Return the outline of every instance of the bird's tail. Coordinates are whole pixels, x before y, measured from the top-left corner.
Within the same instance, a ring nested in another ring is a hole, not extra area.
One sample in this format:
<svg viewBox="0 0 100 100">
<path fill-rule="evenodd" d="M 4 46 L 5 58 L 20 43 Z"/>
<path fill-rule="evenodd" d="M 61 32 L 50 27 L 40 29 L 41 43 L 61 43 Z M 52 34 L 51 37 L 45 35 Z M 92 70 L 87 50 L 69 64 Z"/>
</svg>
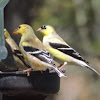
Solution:
<svg viewBox="0 0 100 100">
<path fill-rule="evenodd" d="M 86 67 L 94 72 L 99 75 L 100 75 L 100 73 L 96 70 L 88 65 L 84 66 Z"/>
<path fill-rule="evenodd" d="M 82 62 L 77 64 L 81 64 L 80 65 L 87 68 L 91 70 L 97 74 L 100 75 L 100 73 L 98 71 L 91 67 L 87 64 L 85 62 L 81 61 Z"/>
<path fill-rule="evenodd" d="M 96 70 L 88 65 L 88 64 L 83 61 L 81 61 L 77 60 L 77 63 L 75 63 L 79 65 L 87 68 L 99 75 L 100 75 L 100 73 Z"/>
</svg>

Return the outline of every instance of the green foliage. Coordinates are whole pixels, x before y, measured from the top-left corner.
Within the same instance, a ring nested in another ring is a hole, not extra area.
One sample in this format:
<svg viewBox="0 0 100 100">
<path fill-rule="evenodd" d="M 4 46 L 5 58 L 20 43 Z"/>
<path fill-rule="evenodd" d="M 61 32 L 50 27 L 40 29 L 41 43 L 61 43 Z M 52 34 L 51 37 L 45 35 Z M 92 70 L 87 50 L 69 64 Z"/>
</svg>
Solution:
<svg viewBox="0 0 100 100">
<path fill-rule="evenodd" d="M 92 48 L 94 52 L 100 50 L 98 46 L 99 44 L 100 46 L 100 42 L 96 42 L 100 40 L 97 38 L 97 39 L 93 44 L 93 39 L 94 38 L 98 37 L 95 33 L 95 35 L 94 37 L 92 37 L 92 36 L 93 32 L 95 32 L 95 27 L 92 26 L 95 24 L 96 24 L 95 16 L 97 16 L 95 12 L 94 11 L 93 6 L 94 6 L 90 0 L 84 1 L 85 0 L 80 1 L 64 0 L 44 0 L 44 2 L 42 6 L 38 9 L 38 13 L 36 17 L 35 17 L 31 23 L 35 30 L 42 26 L 43 25 L 47 25 L 47 24 L 51 25 L 56 28 L 60 28 L 59 33 L 65 33 L 61 35 L 67 34 L 67 37 L 69 37 L 73 44 L 71 45 L 76 45 L 75 43 L 75 41 L 78 45 L 79 43 L 83 45 L 79 45 L 86 51 L 88 51 L 84 48 L 88 48 L 89 45 L 88 53 Z M 38 37 L 42 39 L 42 35 L 41 35 L 37 33 Z M 66 27 L 69 32 L 65 32 L 66 29 Z M 77 43 L 77 41 L 81 41 L 79 42 Z M 74 39 L 72 38 L 73 36 L 74 38 Z M 73 33 L 72 31 L 73 29 Z M 96 31 L 98 31 L 97 29 Z M 90 34 L 91 32 L 92 34 Z M 92 38 L 91 40 L 91 36 Z M 98 10 L 98 7 L 97 8 Z"/>
<path fill-rule="evenodd" d="M 61 27 L 65 26 L 69 26 L 70 23 L 70 26 L 74 24 L 74 19 L 75 17 L 74 12 L 75 14 L 74 9 L 74 5 L 71 0 L 63 0 L 63 2 L 59 0 L 60 1 L 56 0 L 45 0 L 45 3 L 44 4 L 40 9 L 38 13 L 39 13 L 37 17 L 32 23 L 33 26 L 36 27 L 40 27 L 40 25 L 47 24 L 49 24 L 53 26 L 61 26 Z"/>
</svg>

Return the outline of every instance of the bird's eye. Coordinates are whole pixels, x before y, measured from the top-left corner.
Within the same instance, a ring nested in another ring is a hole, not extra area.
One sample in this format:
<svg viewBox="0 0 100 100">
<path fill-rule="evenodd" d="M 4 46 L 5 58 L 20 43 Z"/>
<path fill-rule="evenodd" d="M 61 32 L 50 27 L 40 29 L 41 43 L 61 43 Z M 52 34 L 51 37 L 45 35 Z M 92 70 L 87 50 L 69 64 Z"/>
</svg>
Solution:
<svg viewBox="0 0 100 100">
<path fill-rule="evenodd" d="M 22 28 L 20 27 L 19 25 L 18 29 Z"/>
<path fill-rule="evenodd" d="M 44 25 L 40 28 L 42 29 L 46 29 L 46 26 Z"/>
</svg>

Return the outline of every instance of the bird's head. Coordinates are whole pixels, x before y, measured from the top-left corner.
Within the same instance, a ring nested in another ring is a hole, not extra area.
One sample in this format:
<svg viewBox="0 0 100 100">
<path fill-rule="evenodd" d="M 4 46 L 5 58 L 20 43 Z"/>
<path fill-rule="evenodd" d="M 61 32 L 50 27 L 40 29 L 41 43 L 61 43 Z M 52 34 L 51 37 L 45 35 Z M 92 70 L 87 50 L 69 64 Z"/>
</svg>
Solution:
<svg viewBox="0 0 100 100">
<path fill-rule="evenodd" d="M 4 29 L 4 34 L 5 38 L 9 38 L 10 36 L 10 35 L 6 29 Z"/>
<path fill-rule="evenodd" d="M 18 28 L 14 30 L 13 34 L 19 34 L 23 35 L 25 33 L 29 32 L 30 29 L 31 31 L 31 27 L 30 26 L 26 24 L 22 24 L 21 26 L 20 24 Z"/>
<path fill-rule="evenodd" d="M 55 33 L 55 31 L 53 27 L 49 25 L 44 25 L 37 30 L 37 31 L 41 33 L 45 36 L 47 36 Z"/>
</svg>

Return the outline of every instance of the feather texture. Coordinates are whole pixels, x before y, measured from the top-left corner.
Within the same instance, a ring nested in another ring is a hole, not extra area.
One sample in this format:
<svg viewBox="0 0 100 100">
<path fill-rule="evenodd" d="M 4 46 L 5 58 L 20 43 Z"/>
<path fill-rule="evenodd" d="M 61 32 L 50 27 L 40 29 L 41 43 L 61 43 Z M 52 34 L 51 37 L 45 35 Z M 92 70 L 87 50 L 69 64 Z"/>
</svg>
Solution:
<svg viewBox="0 0 100 100">
<path fill-rule="evenodd" d="M 19 48 L 16 43 L 11 37 L 9 33 L 5 28 L 4 30 L 4 34 L 6 42 L 8 43 L 11 48 L 13 55 L 13 57 L 16 63 L 16 66 L 19 66 L 18 69 L 21 70 L 19 69 L 23 70 L 27 68 L 31 68 L 30 67 L 29 65 L 25 63 L 24 58 L 22 54 L 19 49 Z"/>
<path fill-rule="evenodd" d="M 43 34 L 44 38 L 43 36 L 43 43 L 44 45 L 50 53 L 51 55 L 52 53 L 52 56 L 60 61 L 67 62 L 69 65 L 69 63 L 81 66 L 88 68 L 93 71 L 97 73 L 99 75 L 100 75 L 96 70 L 89 66 L 87 61 L 75 50 L 68 45 L 62 38 L 58 35 L 53 27 L 49 25 L 44 25 L 37 30 L 37 31 Z"/>
<path fill-rule="evenodd" d="M 60 51 L 64 53 L 77 59 L 85 62 L 88 64 L 88 62 L 77 52 L 72 48 L 68 46 L 63 44 L 53 43 L 49 42 L 49 43 L 51 47 Z"/>
<path fill-rule="evenodd" d="M 53 69 L 57 72 L 57 73 L 59 77 L 63 77 L 61 76 L 65 77 L 66 76 L 62 73 L 63 72 L 59 70 L 54 63 L 54 61 L 52 57 L 51 58 L 50 54 L 46 49 L 39 39 L 38 39 L 34 33 L 34 32 L 31 26 L 30 26 L 26 24 L 23 24 L 19 26 L 19 28 L 14 31 L 15 34 L 19 34 L 18 33 L 22 35 L 21 37 L 20 44 L 19 43 L 20 50 L 24 58 L 26 63 L 31 66 L 32 69 L 36 71 L 41 70 L 39 71 L 50 69 L 48 70 Z"/>
</svg>

